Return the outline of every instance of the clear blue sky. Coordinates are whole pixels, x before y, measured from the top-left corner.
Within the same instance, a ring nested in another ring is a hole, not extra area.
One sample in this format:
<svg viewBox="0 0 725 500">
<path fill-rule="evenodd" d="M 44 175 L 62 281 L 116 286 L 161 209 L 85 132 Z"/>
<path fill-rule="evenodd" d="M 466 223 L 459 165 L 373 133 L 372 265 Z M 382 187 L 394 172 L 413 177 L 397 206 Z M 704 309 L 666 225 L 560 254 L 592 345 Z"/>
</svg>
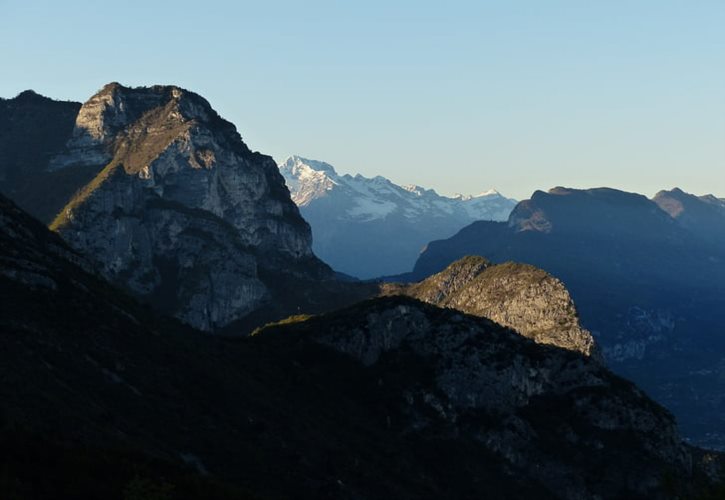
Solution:
<svg viewBox="0 0 725 500">
<path fill-rule="evenodd" d="M 511 197 L 526 198 L 534 189 L 563 185 L 577 187 L 610 186 L 649 194 L 675 185 L 699 194 L 711 192 L 725 197 L 725 0 L 666 0 L 392 1 L 338 2 L 298 1 L 158 1 L 0 0 L 0 96 L 11 97 L 27 87 L 54 98 L 84 100 L 110 80 L 133 86 L 170 82 L 202 93 L 222 115 L 236 124 L 248 145 L 280 160 L 292 153 L 330 162 L 343 172 L 384 175 L 399 183 L 418 183 L 446 193 L 474 193 L 493 186 Z"/>
</svg>

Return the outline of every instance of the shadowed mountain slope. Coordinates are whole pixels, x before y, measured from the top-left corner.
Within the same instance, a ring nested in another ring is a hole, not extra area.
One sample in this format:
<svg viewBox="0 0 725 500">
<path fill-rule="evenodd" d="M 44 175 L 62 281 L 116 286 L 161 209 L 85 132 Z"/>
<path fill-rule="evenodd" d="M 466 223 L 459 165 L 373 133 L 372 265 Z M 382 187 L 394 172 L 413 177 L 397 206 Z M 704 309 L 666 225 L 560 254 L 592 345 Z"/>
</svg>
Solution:
<svg viewBox="0 0 725 500">
<path fill-rule="evenodd" d="M 439 272 L 452 262 L 466 255 L 481 255 L 495 263 L 514 261 L 536 265 L 560 279 L 571 293 L 580 314 L 583 326 L 593 333 L 609 365 L 618 372 L 636 381 L 658 400 L 676 413 L 687 435 L 707 445 L 725 446 L 725 422 L 722 418 L 721 352 L 725 349 L 725 337 L 719 334 L 725 321 L 725 247 L 711 238 L 703 238 L 681 217 L 676 219 L 644 196 L 608 189 L 581 190 L 556 188 L 547 193 L 537 191 L 530 200 L 522 201 L 512 213 L 508 223 L 476 222 L 449 239 L 431 242 L 420 258 L 408 279 L 417 281 Z M 706 203 L 692 196 L 697 205 Z"/>
<path fill-rule="evenodd" d="M 683 227 L 701 239 L 725 246 L 725 200 L 710 195 L 702 196 L 697 196 L 683 192 L 681 189 L 676 188 L 669 191 L 661 191 L 656 194 L 653 200 L 659 207 L 673 218 Z"/>
<path fill-rule="evenodd" d="M 171 320 L 164 320 L 82 268 L 88 264 L 51 232 L 0 197 L 0 392 L 1 483 L 12 496 L 40 498 L 129 498 L 130 493 L 150 495 L 173 487 L 174 498 L 409 498 L 579 498 L 596 494 L 604 498 L 654 498 L 701 492 L 712 483 L 708 471 L 716 469 L 720 457 L 694 450 L 680 441 L 672 417 L 634 387 L 589 358 L 574 352 L 536 344 L 490 321 L 399 297 L 380 298 L 305 321 L 264 328 L 253 338 L 232 340 L 202 335 Z"/>
</svg>

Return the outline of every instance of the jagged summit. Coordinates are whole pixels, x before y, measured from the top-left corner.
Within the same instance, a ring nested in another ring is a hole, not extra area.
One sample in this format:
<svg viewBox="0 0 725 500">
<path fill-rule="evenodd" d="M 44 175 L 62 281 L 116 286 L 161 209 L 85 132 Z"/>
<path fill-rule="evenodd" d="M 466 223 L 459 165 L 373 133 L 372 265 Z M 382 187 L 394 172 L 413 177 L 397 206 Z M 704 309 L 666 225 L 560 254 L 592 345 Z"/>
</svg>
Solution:
<svg viewBox="0 0 725 500">
<path fill-rule="evenodd" d="M 489 198 L 502 196 L 498 190 L 493 188 L 486 190 L 474 195 L 468 195 L 457 193 L 451 198 L 455 199 L 459 199 L 465 201 L 467 201 L 479 198 Z"/>
<path fill-rule="evenodd" d="M 478 196 L 452 197 L 441 196 L 434 190 L 415 185 L 400 186 L 381 176 L 370 178 L 359 175 L 339 175 L 330 164 L 294 156 L 279 165 L 293 199 L 312 226 L 314 251 L 337 270 L 362 278 L 368 278 L 399 273 L 410 270 L 419 252 L 429 241 L 449 236 L 467 224 L 476 220 L 505 220 L 516 202 L 490 191 Z"/>
<path fill-rule="evenodd" d="M 284 162 L 279 165 L 280 170 L 294 174 L 300 172 L 306 172 L 310 171 L 319 172 L 324 172 L 335 175 L 338 175 L 333 166 L 328 163 L 320 161 L 308 159 L 297 155 L 294 155 L 287 158 Z"/>
<path fill-rule="evenodd" d="M 297 292 L 289 280 L 312 280 L 309 285 L 332 278 L 332 271 L 312 254 L 310 228 L 291 199 L 276 164 L 271 157 L 250 151 L 233 124 L 221 118 L 204 97 L 176 86 L 127 87 L 115 82 L 105 86 L 77 109 L 70 122 L 68 114 L 53 136 L 63 141 L 33 165 L 43 182 L 31 183 L 32 191 L 23 205 L 41 216 L 73 247 L 97 261 L 104 276 L 165 311 L 202 330 L 218 330 L 246 317 L 261 308 L 284 303 L 286 307 L 302 308 L 308 299 L 285 301 Z M 26 165 L 20 162 L 12 170 L 19 172 L 18 185 L 29 186 Z M 30 106 L 17 104 L 21 116 Z M 18 146 L 8 143 L 11 158 Z"/>
<path fill-rule="evenodd" d="M 159 141 L 158 148 L 163 148 L 177 136 L 194 126 L 205 126 L 212 127 L 223 133 L 228 140 L 226 145 L 233 147 L 239 154 L 249 154 L 249 150 L 232 124 L 222 119 L 204 98 L 197 94 L 175 86 L 125 87 L 117 83 L 109 83 L 84 103 L 77 116 L 72 138 L 68 141 L 66 153 L 55 157 L 49 167 L 50 171 L 70 166 L 104 164 L 112 161 L 119 146 L 114 143 L 120 134 L 141 134 L 140 128 L 160 130 L 155 136 Z M 137 127 L 126 130 L 133 123 Z"/>
</svg>

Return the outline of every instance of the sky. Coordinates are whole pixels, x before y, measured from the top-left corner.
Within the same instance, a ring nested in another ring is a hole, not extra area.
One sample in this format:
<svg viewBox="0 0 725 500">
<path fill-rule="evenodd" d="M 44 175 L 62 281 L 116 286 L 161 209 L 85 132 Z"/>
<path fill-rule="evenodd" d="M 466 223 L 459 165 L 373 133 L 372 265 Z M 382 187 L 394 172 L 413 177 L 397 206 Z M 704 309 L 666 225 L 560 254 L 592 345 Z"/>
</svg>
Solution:
<svg viewBox="0 0 725 500">
<path fill-rule="evenodd" d="M 175 84 L 203 95 L 222 116 L 235 123 L 247 145 L 280 161 L 292 154 L 330 162 L 342 173 L 385 176 L 400 184 L 419 184 L 445 194 L 472 194 L 492 188 L 517 199 L 528 198 L 535 189 L 606 186 L 648 194 L 676 186 L 697 194 L 713 193 L 725 198 L 725 3 L 721 0 L 652 0 L 364 1 L 162 1 L 0 0 L 0 97 L 11 97 L 28 88 L 55 99 L 83 101 L 112 80 L 127 85 Z"/>
</svg>

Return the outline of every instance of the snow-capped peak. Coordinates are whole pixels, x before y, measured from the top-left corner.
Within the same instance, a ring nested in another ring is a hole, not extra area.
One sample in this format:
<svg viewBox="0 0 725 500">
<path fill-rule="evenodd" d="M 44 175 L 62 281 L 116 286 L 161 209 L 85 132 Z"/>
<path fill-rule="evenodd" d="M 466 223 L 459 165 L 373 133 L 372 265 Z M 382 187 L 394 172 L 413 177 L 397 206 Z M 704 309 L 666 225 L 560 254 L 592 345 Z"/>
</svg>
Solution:
<svg viewBox="0 0 725 500">
<path fill-rule="evenodd" d="M 296 155 L 294 155 L 287 158 L 284 162 L 279 165 L 280 170 L 284 172 L 289 172 L 295 175 L 304 172 L 323 172 L 330 175 L 336 176 L 337 174 L 333 166 L 327 163 L 319 161 L 307 159 Z"/>
<path fill-rule="evenodd" d="M 286 161 L 279 165 L 280 172 L 284 178 L 293 201 L 299 206 L 306 205 L 315 199 L 323 197 L 337 185 L 339 185 L 339 177 L 334 168 L 328 163 L 303 158 L 299 156 L 290 156 Z"/>
<path fill-rule="evenodd" d="M 501 195 L 497 190 L 492 188 L 492 189 L 487 190 L 473 196 L 473 198 L 478 198 L 496 196 L 501 196 Z"/>
<path fill-rule="evenodd" d="M 296 156 L 292 156 L 279 165 L 280 171 L 284 176 L 293 200 L 301 207 L 307 206 L 319 199 L 326 198 L 329 205 L 333 196 L 335 200 L 333 213 L 336 218 L 360 221 L 383 219 L 394 214 L 412 220 L 423 220 L 427 218 L 455 217 L 462 220 L 471 221 L 483 219 L 494 220 L 506 219 L 514 204 L 513 200 L 506 199 L 493 189 L 475 195 L 448 197 L 440 195 L 434 190 L 413 184 L 401 186 L 380 175 L 370 178 L 360 175 L 338 175 L 333 166 L 327 163 Z"/>
<path fill-rule="evenodd" d="M 338 174 L 333 167 L 326 163 L 293 156 L 278 166 L 288 186 L 292 198 L 297 204 L 303 217 L 309 222 L 312 230 L 314 252 L 334 268 L 357 277 L 365 278 L 398 273 L 411 269 L 424 245 L 431 241 L 450 237 L 464 227 L 478 220 L 506 220 L 516 203 L 492 190 L 476 195 L 449 197 L 440 195 L 433 190 L 414 184 L 401 186 L 380 175 L 370 178 L 358 174 Z"/>
</svg>

